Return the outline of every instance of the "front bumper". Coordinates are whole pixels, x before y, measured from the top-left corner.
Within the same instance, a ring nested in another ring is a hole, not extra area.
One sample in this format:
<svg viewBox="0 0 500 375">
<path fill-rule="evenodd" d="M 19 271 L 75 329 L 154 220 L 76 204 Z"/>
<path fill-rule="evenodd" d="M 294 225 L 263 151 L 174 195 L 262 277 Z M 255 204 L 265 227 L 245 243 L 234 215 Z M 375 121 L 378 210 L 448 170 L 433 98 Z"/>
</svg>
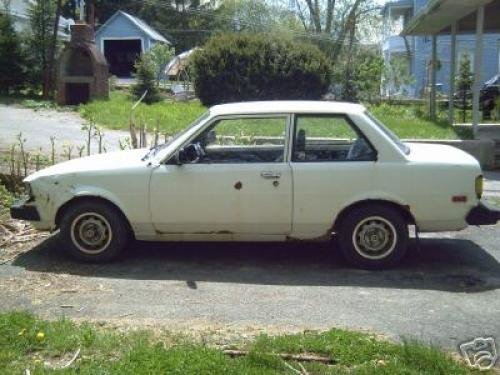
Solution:
<svg viewBox="0 0 500 375">
<path fill-rule="evenodd" d="M 10 214 L 13 219 L 25 220 L 30 221 L 40 221 L 40 216 L 38 211 L 36 207 L 31 205 L 27 205 L 25 201 L 18 201 L 13 204 L 10 208 Z"/>
<path fill-rule="evenodd" d="M 479 204 L 470 211 L 467 216 L 466 220 L 469 225 L 493 225 L 500 221 L 500 209 L 493 206 L 484 202 L 479 202 Z"/>
</svg>

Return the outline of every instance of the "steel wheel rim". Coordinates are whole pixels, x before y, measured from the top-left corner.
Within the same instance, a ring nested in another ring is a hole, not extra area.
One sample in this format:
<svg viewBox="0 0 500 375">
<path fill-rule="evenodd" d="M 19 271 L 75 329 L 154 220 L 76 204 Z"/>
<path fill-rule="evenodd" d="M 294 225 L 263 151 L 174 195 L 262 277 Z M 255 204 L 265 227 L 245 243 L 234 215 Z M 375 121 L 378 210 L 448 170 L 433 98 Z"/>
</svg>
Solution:
<svg viewBox="0 0 500 375">
<path fill-rule="evenodd" d="M 393 224 L 388 220 L 379 216 L 371 216 L 360 221 L 356 226 L 353 232 L 352 240 L 356 252 L 364 258 L 374 260 L 382 259 L 390 255 L 394 250 L 396 246 L 398 238 L 397 232 Z"/>
<path fill-rule="evenodd" d="M 95 255 L 104 251 L 110 244 L 113 236 L 111 226 L 105 217 L 95 212 L 87 212 L 82 214 L 81 214 L 74 219 L 71 226 L 71 238 L 74 245 L 82 252 L 91 255 Z"/>
</svg>

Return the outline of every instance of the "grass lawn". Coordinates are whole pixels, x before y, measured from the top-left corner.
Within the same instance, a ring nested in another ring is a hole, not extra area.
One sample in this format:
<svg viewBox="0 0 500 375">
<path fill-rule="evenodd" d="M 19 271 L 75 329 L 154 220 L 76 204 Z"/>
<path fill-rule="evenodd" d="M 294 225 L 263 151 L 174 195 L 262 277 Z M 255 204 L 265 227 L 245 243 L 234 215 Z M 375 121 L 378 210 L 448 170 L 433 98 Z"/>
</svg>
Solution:
<svg viewBox="0 0 500 375">
<path fill-rule="evenodd" d="M 378 106 L 370 106 L 370 111 L 381 121 L 395 132 L 401 139 L 473 139 L 471 127 L 451 126 L 447 123 L 447 111 L 440 111 L 438 114 L 438 120 L 434 122 L 426 119 L 420 107 L 416 106 L 383 104 Z"/>
<path fill-rule="evenodd" d="M 67 319 L 51 322 L 38 319 L 29 313 L 16 312 L 0 314 L 0 366 L 3 374 L 22 374 L 27 368 L 34 374 L 191 374 L 293 374 L 283 360 L 271 353 L 315 354 L 331 358 L 335 364 L 328 365 L 316 362 L 302 363 L 309 374 L 342 374 L 347 373 L 368 374 L 467 374 L 471 372 L 442 351 L 415 343 L 396 344 L 380 340 L 366 334 L 335 329 L 322 333 L 312 332 L 274 337 L 263 335 L 239 348 L 250 351 L 248 356 L 231 358 L 215 346 L 167 332 L 136 331 L 120 332 L 102 328 L 98 329 L 87 323 L 76 325 Z M 66 369 L 59 368 L 68 363 L 79 348 L 77 359 Z M 287 360 L 288 364 L 299 370 L 299 365 L 292 360 Z"/>
<path fill-rule="evenodd" d="M 445 121 L 446 111 L 440 112 L 440 120 L 433 122 L 425 119 L 420 109 L 415 106 L 391 105 L 384 104 L 379 106 L 371 106 L 370 110 L 400 137 L 406 139 L 416 138 L 421 139 L 468 139 L 473 137 L 470 129 L 461 127 L 451 127 Z M 171 135 L 180 131 L 206 110 L 197 100 L 188 102 L 162 102 L 151 105 L 140 104 L 137 108 L 134 115 L 134 122 L 138 124 L 145 121 L 149 129 L 157 127 L 164 133 Z M 98 100 L 79 106 L 78 110 L 84 118 L 94 121 L 99 125 L 113 129 L 128 129 L 129 123 L 130 110 L 134 102 L 126 93 L 119 91 L 113 91 L 109 100 Z"/>
<path fill-rule="evenodd" d="M 197 101 L 191 101 L 189 102 L 161 102 L 150 105 L 143 104 L 139 104 L 134 113 L 134 122 L 137 126 L 144 122 L 150 130 L 157 127 L 162 131 L 172 135 L 182 130 L 207 109 Z M 83 117 L 88 120 L 93 121 L 97 124 L 112 129 L 119 129 L 128 130 L 130 121 L 130 112 L 134 102 L 130 96 L 121 91 L 112 91 L 109 100 L 96 100 L 78 107 L 78 110 Z"/>
</svg>

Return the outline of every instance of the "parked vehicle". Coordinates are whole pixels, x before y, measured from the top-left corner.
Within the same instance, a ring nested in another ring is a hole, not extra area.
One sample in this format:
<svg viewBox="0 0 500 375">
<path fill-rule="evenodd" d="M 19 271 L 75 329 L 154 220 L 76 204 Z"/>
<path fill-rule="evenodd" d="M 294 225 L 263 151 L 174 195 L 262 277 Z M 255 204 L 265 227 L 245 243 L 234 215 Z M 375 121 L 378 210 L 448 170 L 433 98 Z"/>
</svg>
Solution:
<svg viewBox="0 0 500 375">
<path fill-rule="evenodd" d="M 12 217 L 31 221 L 36 228 L 51 231 L 59 229 L 67 249 L 75 258 L 87 261 L 109 261 L 120 253 L 130 239 L 163 241 L 329 241 L 335 233 L 340 250 L 353 265 L 366 268 L 382 268 L 396 264 L 408 250 L 408 226 L 415 225 L 421 232 L 461 230 L 468 225 L 495 224 L 500 218 L 500 212 L 481 202 L 483 177 L 478 162 L 471 156 L 453 147 L 438 145 L 403 143 L 361 105 L 329 102 L 278 101 L 228 104 L 212 107 L 189 127 L 170 141 L 149 150 L 142 149 L 103 154 L 68 161 L 37 172 L 24 179 L 29 193 L 27 199 L 11 207 Z"/>
<path fill-rule="evenodd" d="M 486 118 L 490 118 L 491 111 L 493 111 L 495 107 L 496 100 L 500 97 L 500 75 L 496 75 L 484 83 L 480 91 L 480 97 L 479 101 L 480 105 L 480 110 L 483 111 L 483 116 Z M 457 91 L 454 95 L 454 107 L 461 109 L 472 109 L 472 102 L 473 96 L 471 90 L 464 91 Z"/>
</svg>

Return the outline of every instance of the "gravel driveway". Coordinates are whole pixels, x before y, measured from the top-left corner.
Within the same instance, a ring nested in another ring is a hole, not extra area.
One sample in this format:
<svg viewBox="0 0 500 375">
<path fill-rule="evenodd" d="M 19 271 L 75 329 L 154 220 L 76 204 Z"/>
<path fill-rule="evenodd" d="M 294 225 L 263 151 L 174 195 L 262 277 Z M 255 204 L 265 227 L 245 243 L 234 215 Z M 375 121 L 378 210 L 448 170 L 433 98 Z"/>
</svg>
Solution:
<svg viewBox="0 0 500 375">
<path fill-rule="evenodd" d="M 85 144 L 85 134 L 81 129 L 85 122 L 76 112 L 72 112 L 40 109 L 36 111 L 34 110 L 11 105 L 0 104 L 0 151 L 4 151 L 9 149 L 11 145 L 17 142 L 17 135 L 21 132 L 26 140 L 25 147 L 27 151 L 38 150 L 42 148 L 43 152 L 48 154 L 51 149 L 50 136 L 56 136 L 56 147 L 59 154 L 63 153 L 63 146 L 67 144 L 72 144 L 76 146 L 80 146 Z M 104 129 L 104 141 L 108 151 L 119 150 L 119 140 L 129 136 L 128 132 Z M 93 142 L 92 152 L 96 152 L 97 148 L 97 143 Z"/>
</svg>

